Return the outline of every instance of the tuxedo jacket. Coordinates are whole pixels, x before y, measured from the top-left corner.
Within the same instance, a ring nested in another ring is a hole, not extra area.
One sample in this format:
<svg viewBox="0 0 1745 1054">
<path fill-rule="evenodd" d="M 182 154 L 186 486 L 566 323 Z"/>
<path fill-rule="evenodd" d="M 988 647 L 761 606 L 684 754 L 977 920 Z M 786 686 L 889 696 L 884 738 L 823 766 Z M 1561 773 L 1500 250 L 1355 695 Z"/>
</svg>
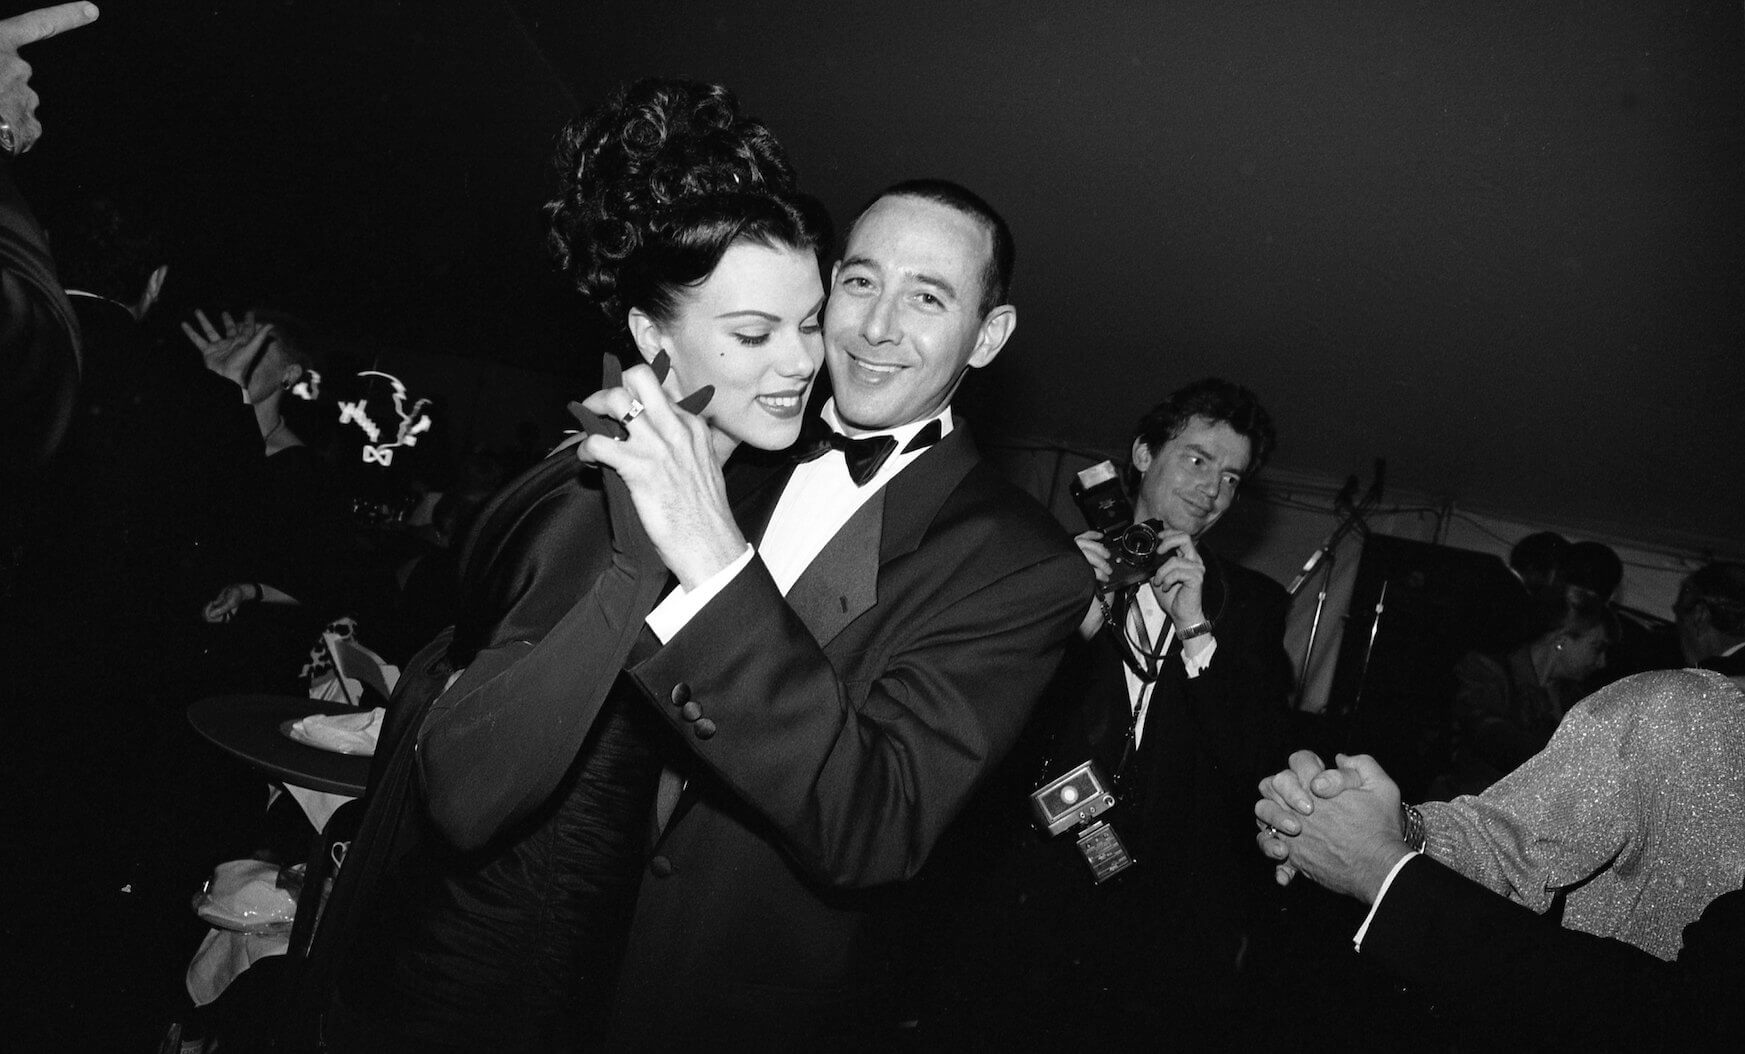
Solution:
<svg viewBox="0 0 1745 1054">
<path fill-rule="evenodd" d="M 973 790 L 1010 749 L 1035 706 L 1090 599 L 1090 570 L 1056 521 L 980 459 L 962 425 L 895 476 L 851 517 L 783 597 L 757 557 L 674 637 L 627 671 L 691 753 L 684 792 L 654 846 L 641 890 L 619 987 L 615 1044 L 632 1049 L 802 1041 L 840 1027 L 852 997 L 855 951 L 876 887 L 912 877 Z M 777 472 L 739 507 L 749 537 L 759 537 L 789 473 Z"/>
<path fill-rule="evenodd" d="M 1090 758 L 1112 779 L 1121 771 L 1117 805 L 1105 815 L 1137 863 L 1093 891 L 1090 873 L 1065 833 L 1043 848 L 1057 882 L 1070 887 L 1058 896 L 1075 907 L 1066 940 L 1079 939 L 1097 950 L 1089 958 L 1136 983 L 1159 972 L 1201 974 L 1218 960 L 1230 966 L 1240 951 L 1247 913 L 1268 877 L 1254 865 L 1252 805 L 1258 779 L 1277 769 L 1285 755 L 1283 727 L 1292 672 L 1282 643 L 1289 598 L 1275 581 L 1199 547 L 1207 568 L 1202 606 L 1215 625 L 1216 651 L 1208 667 L 1190 679 L 1180 657 L 1181 641 L 1172 641 L 1149 701 L 1143 738 L 1123 773 L 1121 764 L 1132 708 L 1118 646 L 1106 626 L 1062 667 L 1048 705 L 1063 716 L 1046 771 L 1051 778 Z"/>
<path fill-rule="evenodd" d="M 1403 977 L 1453 1016 L 1472 1044 L 1489 1049 L 1580 1050 L 1733 1050 L 1745 1021 L 1739 994 L 1745 981 L 1745 889 L 1722 894 L 1685 931 L 1678 960 L 1669 963 L 1628 943 L 1568 929 L 1470 881 L 1422 855 L 1400 868 L 1370 923 L 1360 951 Z"/>
</svg>

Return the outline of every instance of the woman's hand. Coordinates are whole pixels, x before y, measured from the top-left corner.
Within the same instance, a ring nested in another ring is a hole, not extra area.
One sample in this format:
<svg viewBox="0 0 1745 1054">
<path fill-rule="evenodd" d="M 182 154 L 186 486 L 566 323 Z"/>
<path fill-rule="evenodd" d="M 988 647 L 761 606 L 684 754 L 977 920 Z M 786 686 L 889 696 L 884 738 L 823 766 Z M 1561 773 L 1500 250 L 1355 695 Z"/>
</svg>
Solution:
<svg viewBox="0 0 1745 1054">
<path fill-rule="evenodd" d="M 715 434 L 706 420 L 685 408 L 711 387 L 675 403 L 650 366 L 635 366 L 623 372 L 622 386 L 604 389 L 583 400 L 582 406 L 597 417 L 620 425 L 625 437 L 617 440 L 603 433 L 587 435 L 578 449 L 579 456 L 615 470 L 628 488 L 639 519 L 663 562 L 689 591 L 738 559 L 748 547 L 732 516 L 714 446 Z"/>
</svg>

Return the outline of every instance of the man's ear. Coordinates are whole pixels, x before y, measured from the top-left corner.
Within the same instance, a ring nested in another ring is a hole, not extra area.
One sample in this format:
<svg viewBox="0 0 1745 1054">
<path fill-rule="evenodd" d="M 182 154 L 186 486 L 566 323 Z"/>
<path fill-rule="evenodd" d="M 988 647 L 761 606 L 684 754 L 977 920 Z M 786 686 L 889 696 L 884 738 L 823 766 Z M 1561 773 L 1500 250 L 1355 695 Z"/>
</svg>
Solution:
<svg viewBox="0 0 1745 1054">
<path fill-rule="evenodd" d="M 992 362 L 1002 349 L 1017 326 L 1017 309 L 1011 305 L 1001 305 L 993 309 L 984 317 L 978 333 L 976 346 L 967 362 L 970 368 L 980 368 Z"/>
<path fill-rule="evenodd" d="M 659 324 L 639 308 L 631 308 L 627 315 L 627 326 L 639 353 L 645 362 L 652 363 L 663 349 L 662 342 L 663 334 Z"/>
<path fill-rule="evenodd" d="M 1142 475 L 1148 470 L 1153 457 L 1152 451 L 1142 438 L 1135 438 L 1131 450 L 1131 463 L 1134 469 Z"/>
<path fill-rule="evenodd" d="M 143 289 L 133 308 L 133 313 L 136 320 L 143 320 L 160 297 L 167 275 L 168 269 L 167 264 L 159 266 L 151 272 L 146 281 Z"/>
<path fill-rule="evenodd" d="M 303 367 L 296 363 L 291 363 L 286 366 L 281 378 L 280 387 L 287 391 L 294 387 L 303 376 L 304 372 Z"/>
</svg>

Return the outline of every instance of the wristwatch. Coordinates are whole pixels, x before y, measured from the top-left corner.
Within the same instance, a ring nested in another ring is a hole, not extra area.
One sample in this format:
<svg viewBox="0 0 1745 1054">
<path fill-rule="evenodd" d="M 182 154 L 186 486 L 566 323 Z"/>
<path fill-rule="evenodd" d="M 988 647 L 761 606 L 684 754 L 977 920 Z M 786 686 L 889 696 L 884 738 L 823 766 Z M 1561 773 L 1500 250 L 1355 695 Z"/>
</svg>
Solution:
<svg viewBox="0 0 1745 1054">
<path fill-rule="evenodd" d="M 1401 815 L 1401 839 L 1414 851 L 1423 852 L 1426 838 L 1425 823 L 1421 812 L 1415 805 L 1409 806 L 1402 803 L 1400 807 Z"/>
<path fill-rule="evenodd" d="M 1208 619 L 1204 619 L 1177 632 L 1177 636 L 1182 642 L 1213 633 L 1214 623 Z"/>
</svg>

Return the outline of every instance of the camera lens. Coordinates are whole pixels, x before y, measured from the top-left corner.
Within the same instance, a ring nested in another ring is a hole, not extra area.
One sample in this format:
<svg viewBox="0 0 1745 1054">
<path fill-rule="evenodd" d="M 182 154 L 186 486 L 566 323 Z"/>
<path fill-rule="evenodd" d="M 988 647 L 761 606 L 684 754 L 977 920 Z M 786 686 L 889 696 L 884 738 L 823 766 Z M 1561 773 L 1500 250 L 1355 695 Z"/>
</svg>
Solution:
<svg viewBox="0 0 1745 1054">
<path fill-rule="evenodd" d="M 1156 552 L 1159 534 L 1148 522 L 1141 522 L 1130 527 L 1120 535 L 1120 547 L 1131 559 L 1142 560 L 1149 558 Z"/>
</svg>

